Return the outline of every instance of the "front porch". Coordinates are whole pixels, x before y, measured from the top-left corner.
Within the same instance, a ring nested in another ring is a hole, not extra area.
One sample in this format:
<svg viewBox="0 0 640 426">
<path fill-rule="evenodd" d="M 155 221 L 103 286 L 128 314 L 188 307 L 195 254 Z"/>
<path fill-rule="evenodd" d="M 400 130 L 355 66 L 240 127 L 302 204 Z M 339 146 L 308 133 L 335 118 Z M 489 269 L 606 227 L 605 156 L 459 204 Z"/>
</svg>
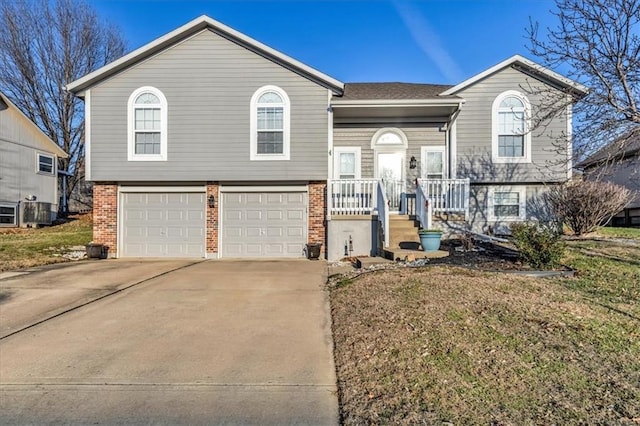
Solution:
<svg viewBox="0 0 640 426">
<path fill-rule="evenodd" d="M 371 254 L 380 254 L 386 249 L 401 249 L 418 241 L 417 229 L 422 228 L 428 229 L 434 227 L 434 218 L 450 215 L 466 220 L 469 214 L 469 202 L 470 184 L 469 179 L 417 179 L 414 185 L 408 185 L 403 181 L 390 181 L 371 178 L 367 179 L 337 179 L 328 181 L 327 192 L 327 217 L 328 221 L 359 220 L 370 221 L 372 245 Z M 340 234 L 337 238 L 344 241 L 344 255 L 348 255 L 353 249 L 353 235 L 348 232 L 365 233 L 366 226 L 357 231 L 355 226 L 347 227 L 341 225 Z M 411 224 L 412 231 L 403 225 L 400 233 L 398 224 L 402 217 Z"/>
</svg>

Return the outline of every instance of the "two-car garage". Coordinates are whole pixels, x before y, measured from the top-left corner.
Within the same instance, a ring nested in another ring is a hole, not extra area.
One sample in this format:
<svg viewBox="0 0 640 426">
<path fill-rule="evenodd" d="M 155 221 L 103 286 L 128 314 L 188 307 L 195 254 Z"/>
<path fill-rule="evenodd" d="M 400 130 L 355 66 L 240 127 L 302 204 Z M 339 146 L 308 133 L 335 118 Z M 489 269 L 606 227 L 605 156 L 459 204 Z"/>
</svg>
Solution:
<svg viewBox="0 0 640 426">
<path fill-rule="evenodd" d="M 216 257 L 232 258 L 241 257 L 302 257 L 307 240 L 308 208 L 308 194 L 305 186 L 285 187 L 220 187 L 220 192 L 208 199 L 205 186 L 170 188 L 131 187 L 121 186 L 119 190 L 119 256 L 128 257 L 207 257 L 212 255 L 207 252 L 207 227 L 215 227 L 218 232 L 209 234 L 218 235 Z M 209 217 L 220 217 L 219 223 L 207 222 L 207 209 L 218 209 L 218 214 Z"/>
</svg>

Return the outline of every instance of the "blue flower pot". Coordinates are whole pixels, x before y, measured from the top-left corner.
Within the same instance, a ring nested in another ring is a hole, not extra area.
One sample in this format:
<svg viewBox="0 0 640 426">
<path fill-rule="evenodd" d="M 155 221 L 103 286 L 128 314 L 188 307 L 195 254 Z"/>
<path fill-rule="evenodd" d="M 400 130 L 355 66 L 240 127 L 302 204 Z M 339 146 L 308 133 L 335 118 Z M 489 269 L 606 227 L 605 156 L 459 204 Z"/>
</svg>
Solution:
<svg viewBox="0 0 640 426">
<path fill-rule="evenodd" d="M 419 234 L 420 241 L 423 248 L 423 251 L 428 252 L 433 252 L 439 250 L 442 233 L 434 232 L 429 233 L 425 233 Z"/>
</svg>

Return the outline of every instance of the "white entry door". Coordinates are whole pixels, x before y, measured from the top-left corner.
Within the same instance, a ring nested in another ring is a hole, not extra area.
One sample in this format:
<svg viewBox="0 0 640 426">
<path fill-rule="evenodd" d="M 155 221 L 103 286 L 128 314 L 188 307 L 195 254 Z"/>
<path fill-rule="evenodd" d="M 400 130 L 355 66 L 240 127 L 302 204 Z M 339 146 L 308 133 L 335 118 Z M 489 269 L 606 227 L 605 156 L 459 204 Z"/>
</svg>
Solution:
<svg viewBox="0 0 640 426">
<path fill-rule="evenodd" d="M 400 210 L 401 206 L 401 197 L 404 190 L 404 152 L 378 152 L 376 155 L 376 168 L 377 178 L 382 180 L 389 203 L 390 211 L 394 212 Z"/>
</svg>

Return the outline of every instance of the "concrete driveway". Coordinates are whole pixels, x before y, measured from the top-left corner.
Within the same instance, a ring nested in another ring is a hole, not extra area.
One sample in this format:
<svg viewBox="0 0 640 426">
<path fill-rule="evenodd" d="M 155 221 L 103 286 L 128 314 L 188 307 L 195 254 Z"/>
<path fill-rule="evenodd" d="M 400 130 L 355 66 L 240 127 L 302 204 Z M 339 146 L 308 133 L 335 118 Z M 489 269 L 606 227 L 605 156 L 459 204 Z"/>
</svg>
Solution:
<svg viewBox="0 0 640 426">
<path fill-rule="evenodd" d="M 323 262 L 297 261 L 205 261 L 196 263 L 181 261 L 158 262 L 109 260 L 81 264 L 54 270 L 69 278 L 64 288 L 84 288 L 82 282 L 101 299 L 94 302 L 74 302 L 77 307 L 46 320 L 41 311 L 36 318 L 25 314 L 22 320 L 16 320 L 4 310 L 15 313 L 30 306 L 24 294 L 31 294 L 39 311 L 44 304 L 33 289 L 41 285 L 44 293 L 55 294 L 49 270 L 0 281 L 0 289 L 11 287 L 12 294 L 0 305 L 2 330 L 15 330 L 0 341 L 0 424 L 42 423 L 213 424 L 336 424 L 339 419 L 327 292 L 323 291 L 327 268 Z"/>
</svg>

